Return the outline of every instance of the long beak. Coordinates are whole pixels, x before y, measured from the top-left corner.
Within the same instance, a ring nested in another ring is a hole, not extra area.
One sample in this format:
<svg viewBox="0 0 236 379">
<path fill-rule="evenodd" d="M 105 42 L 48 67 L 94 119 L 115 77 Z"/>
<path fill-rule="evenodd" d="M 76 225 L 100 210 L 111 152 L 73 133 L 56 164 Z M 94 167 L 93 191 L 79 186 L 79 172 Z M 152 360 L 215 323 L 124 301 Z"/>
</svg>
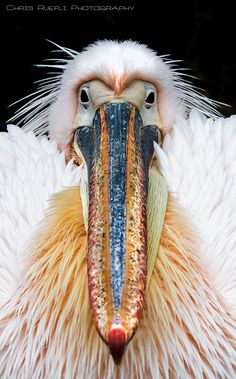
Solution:
<svg viewBox="0 0 236 379">
<path fill-rule="evenodd" d="M 147 268 L 147 240 L 146 217 L 146 201 L 148 185 L 148 172 L 153 153 L 153 140 L 157 140 L 157 128 L 153 126 L 143 127 L 141 118 L 137 109 L 126 103 L 113 103 L 100 107 L 96 113 L 93 127 L 78 128 L 76 137 L 77 143 L 87 164 L 89 187 L 88 245 L 88 277 L 90 300 L 98 333 L 109 347 L 115 363 L 119 364 L 127 344 L 133 336 L 140 320 L 144 302 Z"/>
</svg>

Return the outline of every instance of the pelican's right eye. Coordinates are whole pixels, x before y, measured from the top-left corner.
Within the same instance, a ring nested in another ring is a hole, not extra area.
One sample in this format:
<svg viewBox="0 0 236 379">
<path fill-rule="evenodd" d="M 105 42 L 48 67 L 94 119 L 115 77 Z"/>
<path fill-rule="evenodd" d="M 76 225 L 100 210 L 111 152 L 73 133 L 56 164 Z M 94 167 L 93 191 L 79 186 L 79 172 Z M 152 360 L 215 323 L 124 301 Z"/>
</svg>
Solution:
<svg viewBox="0 0 236 379">
<path fill-rule="evenodd" d="M 91 102 L 89 94 L 89 88 L 87 87 L 83 87 L 80 92 L 79 99 L 82 106 L 86 109 L 88 109 L 90 105 Z"/>
<path fill-rule="evenodd" d="M 149 89 L 148 89 L 146 94 L 145 103 L 145 107 L 148 109 L 153 105 L 155 104 L 155 92 L 153 90 Z"/>
</svg>

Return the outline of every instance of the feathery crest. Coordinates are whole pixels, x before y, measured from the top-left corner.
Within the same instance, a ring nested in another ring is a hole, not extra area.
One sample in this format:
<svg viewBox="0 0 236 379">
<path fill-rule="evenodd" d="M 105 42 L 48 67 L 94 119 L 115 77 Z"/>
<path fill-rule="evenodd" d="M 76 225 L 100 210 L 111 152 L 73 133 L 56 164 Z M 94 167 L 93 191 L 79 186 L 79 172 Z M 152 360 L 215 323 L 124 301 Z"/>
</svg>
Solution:
<svg viewBox="0 0 236 379">
<path fill-rule="evenodd" d="M 176 104 L 184 111 L 180 111 L 182 116 L 188 117 L 189 113 L 192 109 L 196 109 L 207 116 L 215 118 L 221 115 L 217 109 L 218 105 L 223 104 L 210 99 L 202 94 L 198 88 L 191 84 L 190 79 L 194 77 L 185 73 L 182 68 L 177 67 L 178 60 L 171 60 L 168 55 L 157 56 L 152 50 L 148 49 L 145 45 L 141 45 L 132 41 L 126 41 L 122 42 L 114 41 L 99 41 L 89 46 L 80 53 L 68 48 L 61 46 L 54 42 L 47 40 L 59 49 L 52 51 L 66 54 L 66 58 L 60 58 L 46 59 L 51 63 L 35 65 L 39 67 L 56 70 L 56 71 L 46 73 L 51 76 L 36 81 L 37 87 L 36 91 L 12 104 L 14 105 L 29 99 L 24 105 L 20 107 L 12 118 L 7 121 L 12 122 L 18 121 L 18 125 L 22 125 L 24 130 L 28 131 L 30 130 L 39 136 L 50 132 L 49 118 L 51 107 L 56 101 L 62 89 L 61 87 L 65 70 L 70 62 L 83 55 L 83 52 L 89 52 L 103 45 L 119 46 L 123 44 L 129 44 L 132 52 L 132 48 L 139 49 L 148 54 L 157 57 L 168 72 L 173 83 L 173 88 L 168 89 L 168 92 L 175 92 Z M 179 111 L 176 111 L 176 117 Z M 155 74 L 158 76 L 158 72 Z"/>
</svg>

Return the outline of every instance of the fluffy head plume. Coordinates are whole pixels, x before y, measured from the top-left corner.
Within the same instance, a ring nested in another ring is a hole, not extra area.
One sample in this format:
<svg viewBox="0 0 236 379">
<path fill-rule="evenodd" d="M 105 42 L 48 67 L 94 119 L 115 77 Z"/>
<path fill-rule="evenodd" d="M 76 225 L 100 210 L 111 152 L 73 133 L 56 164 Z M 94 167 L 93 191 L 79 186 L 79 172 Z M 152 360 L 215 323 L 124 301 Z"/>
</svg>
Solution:
<svg viewBox="0 0 236 379">
<path fill-rule="evenodd" d="M 145 45 L 130 41 L 97 41 L 79 53 L 55 44 L 62 52 L 66 53 L 66 59 L 56 59 L 50 64 L 44 64 L 39 66 L 58 70 L 60 72 L 39 81 L 37 90 L 32 94 L 26 97 L 30 99 L 26 104 L 21 107 L 10 121 L 20 120 L 25 130 L 33 130 L 38 136 L 48 132 L 51 138 L 64 147 L 70 142 L 73 131 L 73 121 L 76 113 L 78 89 L 82 83 L 94 79 L 100 79 L 117 92 L 122 91 L 132 80 L 137 79 L 148 81 L 155 85 L 157 89 L 159 110 L 164 130 L 170 130 L 177 116 L 187 117 L 191 109 L 195 108 L 206 115 L 212 117 L 220 115 L 216 109 L 217 103 L 201 94 L 186 78 L 186 74 L 176 70 L 176 61 L 171 60 L 164 56 L 159 56 Z"/>
</svg>

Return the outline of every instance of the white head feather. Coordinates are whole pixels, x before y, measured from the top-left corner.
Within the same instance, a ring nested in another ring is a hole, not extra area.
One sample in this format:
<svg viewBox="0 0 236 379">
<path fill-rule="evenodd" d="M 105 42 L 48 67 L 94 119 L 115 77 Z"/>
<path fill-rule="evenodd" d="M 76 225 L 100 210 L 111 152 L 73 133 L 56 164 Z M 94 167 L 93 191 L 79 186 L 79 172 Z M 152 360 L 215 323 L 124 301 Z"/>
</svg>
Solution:
<svg viewBox="0 0 236 379">
<path fill-rule="evenodd" d="M 39 81 L 39 87 L 37 91 L 27 97 L 32 97 L 30 101 L 18 110 L 16 114 L 10 121 L 18 119 L 23 122 L 25 130 L 32 130 L 38 135 L 49 133 L 51 139 L 55 140 L 63 149 L 71 140 L 73 132 L 73 121 L 76 113 L 78 90 L 81 84 L 88 80 L 99 79 L 109 85 L 112 77 L 116 84 L 125 77 L 125 84 L 135 79 L 145 80 L 155 85 L 158 93 L 158 104 L 163 130 L 170 130 L 177 116 L 187 117 L 191 109 L 197 109 L 204 114 L 211 117 L 220 115 L 216 109 L 216 103 L 203 95 L 193 86 L 182 77 L 186 74 L 179 73 L 173 66 L 176 62 L 169 60 L 164 56 L 159 56 L 145 45 L 130 41 L 117 42 L 104 40 L 90 45 L 80 53 L 74 51 L 55 44 L 62 51 L 66 53 L 69 58 L 55 60 L 55 64 L 39 66 L 60 69 L 60 73 L 48 78 Z"/>
</svg>

